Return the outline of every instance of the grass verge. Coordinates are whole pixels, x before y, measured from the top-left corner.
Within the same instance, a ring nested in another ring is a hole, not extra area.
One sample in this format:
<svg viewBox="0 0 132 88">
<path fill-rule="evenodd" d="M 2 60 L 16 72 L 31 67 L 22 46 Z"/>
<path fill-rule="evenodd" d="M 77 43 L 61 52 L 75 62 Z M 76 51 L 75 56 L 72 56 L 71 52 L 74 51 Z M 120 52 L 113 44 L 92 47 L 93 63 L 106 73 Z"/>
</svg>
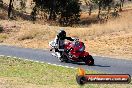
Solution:
<svg viewBox="0 0 132 88">
<path fill-rule="evenodd" d="M 75 76 L 77 72 L 77 70 L 75 69 L 61 67 L 45 64 L 47 63 L 41 63 L 29 61 L 26 61 L 21 59 L 17 59 L 6 57 L 0 57 L 0 88 L 112 88 L 110 87 L 119 88 L 131 88 L 132 86 L 132 84 L 87 84 L 83 86 L 81 86 L 76 83 Z M 98 72 L 92 71 L 87 71 L 88 74 L 98 74 Z"/>
</svg>

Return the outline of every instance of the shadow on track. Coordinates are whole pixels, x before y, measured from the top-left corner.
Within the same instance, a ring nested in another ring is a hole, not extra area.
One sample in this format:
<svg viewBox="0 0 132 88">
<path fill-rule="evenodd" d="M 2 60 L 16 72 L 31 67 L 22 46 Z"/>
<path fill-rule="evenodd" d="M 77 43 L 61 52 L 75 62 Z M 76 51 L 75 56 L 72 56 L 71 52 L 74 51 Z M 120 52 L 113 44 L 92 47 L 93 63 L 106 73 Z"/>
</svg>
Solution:
<svg viewBox="0 0 132 88">
<path fill-rule="evenodd" d="M 102 67 L 111 67 L 111 66 L 99 65 L 95 65 L 93 66 Z"/>
<path fill-rule="evenodd" d="M 80 65 L 87 65 L 83 62 L 67 62 L 70 63 Z M 96 64 L 92 66 L 97 67 L 110 67 L 112 66 L 104 65 L 96 65 Z M 90 67 L 91 67 L 91 66 L 90 65 Z"/>
</svg>

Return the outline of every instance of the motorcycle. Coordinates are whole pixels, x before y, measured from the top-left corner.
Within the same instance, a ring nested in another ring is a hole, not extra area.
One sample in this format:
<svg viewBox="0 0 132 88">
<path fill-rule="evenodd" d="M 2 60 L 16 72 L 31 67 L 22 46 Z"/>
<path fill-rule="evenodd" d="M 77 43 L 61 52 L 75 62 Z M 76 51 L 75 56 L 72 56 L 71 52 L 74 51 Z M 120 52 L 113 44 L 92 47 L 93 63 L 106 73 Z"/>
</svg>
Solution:
<svg viewBox="0 0 132 88">
<path fill-rule="evenodd" d="M 76 62 L 85 62 L 85 64 L 90 66 L 94 65 L 94 60 L 92 56 L 87 52 L 85 50 L 85 46 L 83 42 L 76 39 L 75 40 L 75 41 L 66 42 L 64 48 L 64 50 L 59 49 L 61 50 L 59 50 L 58 45 L 56 45 L 55 41 L 51 41 L 49 44 L 49 45 L 51 48 L 50 52 L 51 51 L 54 49 L 55 53 L 52 53 L 52 55 L 56 57 L 62 62 L 69 62 L 67 61 Z M 56 52 L 56 50 L 61 51 L 63 52 L 61 56 L 58 55 L 59 52 Z"/>
</svg>

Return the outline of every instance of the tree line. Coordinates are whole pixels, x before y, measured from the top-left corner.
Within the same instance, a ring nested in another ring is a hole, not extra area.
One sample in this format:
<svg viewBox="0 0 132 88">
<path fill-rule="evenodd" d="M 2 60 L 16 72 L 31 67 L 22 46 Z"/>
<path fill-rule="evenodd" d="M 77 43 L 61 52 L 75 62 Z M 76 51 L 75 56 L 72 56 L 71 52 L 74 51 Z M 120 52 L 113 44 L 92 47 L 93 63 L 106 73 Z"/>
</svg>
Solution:
<svg viewBox="0 0 132 88">
<path fill-rule="evenodd" d="M 47 17 L 46 16 L 47 20 L 51 20 L 59 22 L 61 25 L 65 25 L 66 26 L 74 24 L 79 22 L 80 18 L 81 9 L 80 8 L 81 3 L 80 0 L 33 0 L 33 1 L 35 4 L 32 10 L 31 15 L 31 19 L 32 21 L 36 21 L 36 17 L 40 11 L 45 13 Z M 124 0 L 84 0 L 87 6 L 89 6 L 89 15 L 91 15 L 93 6 L 96 4 L 98 7 L 98 14 L 97 18 L 99 18 L 102 16 L 100 15 L 102 10 L 104 9 L 108 12 L 106 13 L 109 14 L 112 7 L 113 9 L 114 7 L 114 12 L 117 12 L 117 8 L 119 8 L 119 11 L 121 11 L 124 3 L 126 1 Z M 13 16 L 13 2 L 16 0 L 10 0 L 8 6 L 8 17 L 10 20 Z M 2 6 L 3 1 L 1 0 L 0 1 L 0 5 Z M 23 2 L 23 0 L 20 1 Z M 130 1 L 132 0 L 128 0 Z M 23 6 L 24 8 L 24 5 Z"/>
</svg>

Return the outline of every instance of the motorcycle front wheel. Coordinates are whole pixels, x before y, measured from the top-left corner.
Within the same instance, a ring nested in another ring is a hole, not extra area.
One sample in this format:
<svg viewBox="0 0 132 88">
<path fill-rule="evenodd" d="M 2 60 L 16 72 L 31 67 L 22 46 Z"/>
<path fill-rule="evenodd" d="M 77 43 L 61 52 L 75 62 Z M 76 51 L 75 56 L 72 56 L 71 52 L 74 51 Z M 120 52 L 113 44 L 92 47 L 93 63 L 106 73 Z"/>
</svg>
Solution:
<svg viewBox="0 0 132 88">
<path fill-rule="evenodd" d="M 94 65 L 94 60 L 92 56 L 90 55 L 89 55 L 85 57 L 84 62 L 87 64 L 85 65 L 92 66 Z"/>
<path fill-rule="evenodd" d="M 63 54 L 62 56 L 58 58 L 60 61 L 61 62 L 66 62 L 67 64 L 68 60 L 68 57 L 67 56 Z"/>
</svg>

